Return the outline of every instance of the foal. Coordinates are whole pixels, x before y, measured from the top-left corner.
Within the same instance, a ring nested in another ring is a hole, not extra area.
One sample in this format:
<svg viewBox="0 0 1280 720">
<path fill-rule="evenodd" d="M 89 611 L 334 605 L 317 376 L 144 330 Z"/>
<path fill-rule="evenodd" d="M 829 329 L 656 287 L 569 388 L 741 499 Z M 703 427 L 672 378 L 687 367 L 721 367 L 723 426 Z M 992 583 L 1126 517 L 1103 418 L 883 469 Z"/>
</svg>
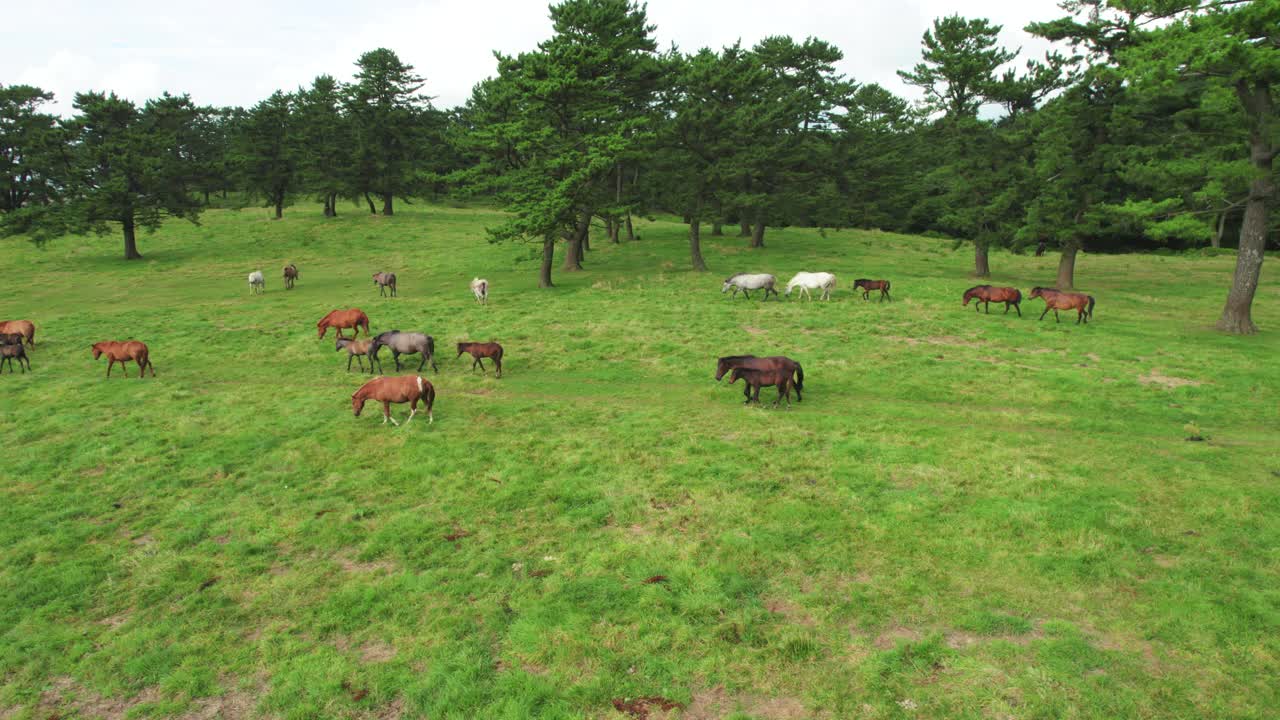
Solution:
<svg viewBox="0 0 1280 720">
<path fill-rule="evenodd" d="M 890 294 L 889 296 L 890 281 L 883 280 L 856 279 L 854 285 L 855 292 L 862 287 L 864 300 L 869 300 L 869 292 L 872 290 L 880 290 L 881 293 L 879 301 L 882 301 L 887 298 L 892 301 Z"/>
<path fill-rule="evenodd" d="M 105 353 L 109 360 L 107 374 L 109 378 L 113 366 L 117 361 L 121 364 L 127 379 L 127 360 L 133 360 L 139 365 L 140 379 L 144 377 L 146 368 L 150 367 L 152 376 L 155 377 L 154 367 L 149 358 L 149 351 L 146 345 L 142 342 L 130 340 L 131 341 L 106 341 L 95 343 L 92 347 L 92 352 L 95 362 Z"/>
<path fill-rule="evenodd" d="M 482 304 L 487 304 L 487 295 L 488 285 L 487 280 L 476 277 L 470 282 L 470 288 L 476 300 Z"/>
<path fill-rule="evenodd" d="M 396 275 L 393 273 L 385 273 L 379 272 L 372 275 L 374 283 L 379 286 L 380 292 L 380 296 L 386 296 L 386 288 L 390 288 L 392 297 L 397 297 L 396 280 Z"/>
<path fill-rule="evenodd" d="M 741 378 L 750 387 L 754 390 L 754 400 L 758 405 L 760 389 L 765 385 L 772 385 L 777 387 L 778 395 L 773 406 L 777 408 L 784 395 L 790 408 L 790 390 L 794 383 L 792 372 L 788 370 L 759 370 L 740 367 L 733 369 L 730 379 L 730 385 Z"/>
<path fill-rule="evenodd" d="M 20 368 L 23 374 L 32 368 L 23 343 L 23 336 L 18 333 L 0 335 L 0 372 L 2 372 L 3 364 L 7 361 L 11 375 L 13 370 L 12 366 L 14 357 L 18 359 Z"/>
<path fill-rule="evenodd" d="M 802 367 L 799 363 L 785 356 L 758 357 L 750 355 L 720 357 L 717 362 L 716 381 L 720 381 L 726 373 L 736 368 L 745 368 L 759 370 L 786 370 L 794 373 L 795 377 L 794 385 L 798 403 L 802 401 L 801 393 L 803 388 L 804 374 Z M 744 383 L 744 394 L 745 402 L 749 404 L 751 388 Z"/>
<path fill-rule="evenodd" d="M 457 346 L 458 353 L 455 360 L 464 353 L 469 353 L 473 358 L 472 370 L 474 371 L 478 365 L 482 373 L 486 371 L 482 362 L 482 358 L 491 358 L 496 369 L 496 378 L 502 378 L 502 367 L 501 362 L 504 350 L 501 345 L 495 342 L 482 343 L 472 342 L 459 342 Z"/>
<path fill-rule="evenodd" d="M 286 290 L 292 289 L 299 275 L 298 269 L 297 269 L 295 264 L 291 263 L 283 267 L 283 275 L 284 285 Z"/>
<path fill-rule="evenodd" d="M 340 337 L 336 339 L 335 352 L 345 349 L 349 355 L 348 360 L 347 371 L 349 372 L 353 357 L 359 363 L 360 371 L 363 372 L 363 362 L 360 358 L 367 355 L 370 359 L 370 366 L 369 371 L 372 375 L 375 361 L 378 365 L 378 372 L 382 372 L 380 361 L 375 353 L 370 352 L 373 343 L 373 339 L 357 340 Z"/>
<path fill-rule="evenodd" d="M 1083 322 L 1087 324 L 1092 317 L 1095 300 L 1092 296 L 1078 293 L 1069 293 L 1050 288 L 1037 287 L 1032 288 L 1030 295 L 1031 298 L 1041 297 L 1045 302 L 1045 309 L 1039 319 L 1042 320 L 1049 310 L 1053 310 L 1055 314 L 1055 321 L 1060 322 L 1057 310 L 1076 310 L 1078 314 L 1077 324 Z"/>
<path fill-rule="evenodd" d="M 429 419 L 429 423 L 433 423 L 433 405 L 436 393 L 432 384 L 418 375 L 397 377 L 381 377 L 370 380 L 360 387 L 352 396 L 352 406 L 355 417 L 359 417 L 366 401 L 372 399 L 383 403 L 384 425 L 389 419 L 395 426 L 399 424 L 391 415 L 390 407 L 392 403 L 410 403 L 411 411 L 406 426 L 416 414 L 416 408 L 419 401 L 424 403 Z"/>
<path fill-rule="evenodd" d="M 265 292 L 265 281 L 263 273 L 260 271 L 255 270 L 248 275 L 248 283 L 252 294 L 260 294 Z"/>
</svg>

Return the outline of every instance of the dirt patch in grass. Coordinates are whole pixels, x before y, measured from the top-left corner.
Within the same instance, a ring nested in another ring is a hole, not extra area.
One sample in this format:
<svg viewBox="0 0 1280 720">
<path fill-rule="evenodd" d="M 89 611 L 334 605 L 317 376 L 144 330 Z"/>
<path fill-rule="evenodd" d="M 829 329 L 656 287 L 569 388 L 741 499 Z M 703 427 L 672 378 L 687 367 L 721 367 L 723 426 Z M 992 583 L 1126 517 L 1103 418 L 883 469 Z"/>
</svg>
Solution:
<svg viewBox="0 0 1280 720">
<path fill-rule="evenodd" d="M 404 712 L 404 703 L 402 698 L 398 697 L 378 709 L 372 716 L 380 720 L 399 720 L 402 716 Z"/>
<path fill-rule="evenodd" d="M 379 641 L 370 641 L 363 644 L 360 648 L 360 658 L 365 663 L 381 663 L 386 662 L 395 657 L 396 651 L 394 647 L 387 643 Z"/>
<path fill-rule="evenodd" d="M 134 707 L 158 701 L 162 696 L 157 688 L 147 688 L 131 698 L 106 698 L 69 677 L 60 676 L 54 678 L 47 689 L 41 693 L 32 716 L 36 718 L 59 718 L 69 714 L 106 720 L 122 720 Z"/>
<path fill-rule="evenodd" d="M 254 711 L 259 700 L 267 694 L 267 684 L 260 680 L 254 688 L 250 689 L 231 687 L 221 695 L 199 699 L 193 702 L 194 708 L 179 716 L 177 720 L 239 720 L 264 716 Z M 227 681 L 228 685 L 234 684 Z"/>
<path fill-rule="evenodd" d="M 770 613 L 780 616 L 790 624 L 808 627 L 812 627 L 816 625 L 815 621 L 802 606 L 782 598 L 773 598 L 765 601 L 764 606 Z"/>
<path fill-rule="evenodd" d="M 379 560 L 364 562 L 355 560 L 347 556 L 339 556 L 335 559 L 338 564 L 345 572 L 352 573 L 370 573 L 380 571 L 392 572 L 395 568 L 395 564 L 389 561 L 383 560 Z"/>
<path fill-rule="evenodd" d="M 977 348 L 986 346 L 986 344 L 972 341 L 961 337 L 948 335 L 928 336 L 919 338 L 899 336 L 883 336 L 885 340 L 901 342 L 911 346 L 917 346 L 923 344 L 946 346 L 967 347 Z"/>
<path fill-rule="evenodd" d="M 1200 381 L 1190 379 L 1164 375 L 1159 369 L 1154 368 L 1146 375 L 1138 375 L 1139 382 L 1149 385 L 1159 385 L 1168 389 L 1173 389 L 1186 386 L 1198 386 L 1204 383 Z"/>
<path fill-rule="evenodd" d="M 99 620 L 98 624 L 102 625 L 110 629 L 115 629 L 127 623 L 132 616 L 132 611 L 125 611 Z"/>
<path fill-rule="evenodd" d="M 1044 638 L 1044 634 L 1038 623 L 1028 632 L 1019 634 L 1007 633 L 992 635 L 984 635 L 962 630 L 952 630 L 945 633 L 945 642 L 950 648 L 959 650 L 996 641 L 1002 641 L 1021 646 L 1025 646 L 1036 640 Z"/>
<path fill-rule="evenodd" d="M 814 713 L 808 711 L 801 700 L 791 697 L 779 697 L 769 698 L 746 694 L 729 693 L 723 687 L 715 687 L 694 692 L 689 706 L 680 717 L 684 720 L 718 720 L 739 712 L 764 720 L 796 720 L 815 717 Z"/>
<path fill-rule="evenodd" d="M 922 634 L 918 630 L 903 626 L 894 626 L 885 630 L 874 638 L 873 643 L 877 649 L 886 650 L 892 649 L 902 642 L 914 642 L 918 641 L 922 638 Z"/>
<path fill-rule="evenodd" d="M 752 335 L 762 335 L 766 333 L 766 330 L 753 326 L 745 325 L 741 327 L 744 331 Z"/>
</svg>

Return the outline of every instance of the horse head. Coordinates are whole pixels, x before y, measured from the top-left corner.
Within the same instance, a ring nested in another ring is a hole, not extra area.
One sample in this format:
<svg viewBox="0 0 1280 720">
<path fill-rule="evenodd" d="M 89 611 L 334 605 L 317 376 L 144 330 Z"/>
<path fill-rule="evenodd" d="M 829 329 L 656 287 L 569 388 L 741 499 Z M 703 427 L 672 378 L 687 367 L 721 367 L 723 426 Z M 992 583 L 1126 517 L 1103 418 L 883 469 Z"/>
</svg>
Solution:
<svg viewBox="0 0 1280 720">
<path fill-rule="evenodd" d="M 352 395 L 352 401 L 353 413 L 355 417 L 359 417 L 367 399 L 358 391 Z"/>
<path fill-rule="evenodd" d="M 1037 286 L 1032 288 L 1029 295 L 1032 298 L 1043 297 L 1044 288 Z"/>
<path fill-rule="evenodd" d="M 733 285 L 734 279 L 739 275 L 731 276 L 725 280 L 722 286 L 722 293 L 728 291 Z"/>
<path fill-rule="evenodd" d="M 102 345 L 105 343 L 95 343 L 91 348 L 93 356 L 95 361 L 99 359 L 103 352 Z"/>
</svg>

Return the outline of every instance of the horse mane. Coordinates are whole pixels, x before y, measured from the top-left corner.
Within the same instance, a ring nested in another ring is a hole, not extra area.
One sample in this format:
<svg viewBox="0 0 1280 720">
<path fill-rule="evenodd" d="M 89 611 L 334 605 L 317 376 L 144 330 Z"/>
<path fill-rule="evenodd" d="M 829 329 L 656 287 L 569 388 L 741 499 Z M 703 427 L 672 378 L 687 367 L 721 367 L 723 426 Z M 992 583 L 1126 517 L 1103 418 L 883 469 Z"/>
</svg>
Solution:
<svg viewBox="0 0 1280 720">
<path fill-rule="evenodd" d="M 965 291 L 965 296 L 981 288 L 990 287 L 990 285 L 977 285 L 979 286 L 974 286 L 970 288 Z"/>
</svg>

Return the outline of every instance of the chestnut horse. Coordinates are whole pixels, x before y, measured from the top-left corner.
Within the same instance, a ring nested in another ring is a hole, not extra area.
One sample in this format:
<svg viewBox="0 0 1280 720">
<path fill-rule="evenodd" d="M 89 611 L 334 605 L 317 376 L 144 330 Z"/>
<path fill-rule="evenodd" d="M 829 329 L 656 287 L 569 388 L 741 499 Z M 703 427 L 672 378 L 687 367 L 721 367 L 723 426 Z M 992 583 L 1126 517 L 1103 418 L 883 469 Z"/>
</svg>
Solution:
<svg viewBox="0 0 1280 720">
<path fill-rule="evenodd" d="M 478 365 L 482 372 L 486 371 L 482 362 L 482 358 L 490 358 L 495 366 L 497 379 L 502 377 L 502 369 L 501 362 L 504 352 L 502 346 L 495 342 L 482 343 L 474 342 L 461 342 L 456 344 L 458 353 L 455 360 L 464 353 L 469 353 L 473 358 L 472 370 L 474 371 Z"/>
<path fill-rule="evenodd" d="M 777 386 L 778 394 L 773 407 L 778 407 L 781 400 L 785 395 L 789 408 L 790 404 L 790 388 L 794 386 L 794 381 L 792 372 L 786 369 L 770 370 L 758 370 L 749 368 L 739 367 L 733 369 L 730 378 L 731 385 L 739 379 L 743 379 L 747 386 L 754 390 L 754 401 L 759 403 L 759 393 L 762 386 L 767 385 Z"/>
<path fill-rule="evenodd" d="M 863 289 L 863 294 L 864 300 L 869 300 L 869 293 L 872 289 L 881 291 L 880 299 L 881 303 L 886 297 L 892 301 L 890 294 L 889 296 L 890 281 L 883 280 L 856 279 L 854 283 L 854 291 L 856 292 L 859 288 Z"/>
<path fill-rule="evenodd" d="M 346 310 L 334 310 L 329 313 L 317 323 L 319 337 L 324 338 L 328 328 L 333 327 L 337 333 L 338 337 L 343 337 L 342 329 L 354 329 L 353 337 L 357 337 L 361 327 L 369 335 L 369 320 L 366 314 L 358 308 L 354 308 Z"/>
<path fill-rule="evenodd" d="M 963 297 L 963 305 L 967 306 L 971 300 L 975 300 L 975 312 L 979 311 L 979 305 L 985 303 L 986 311 L 989 315 L 989 305 L 992 301 L 1005 303 L 1005 315 L 1011 305 L 1021 318 L 1020 305 L 1022 297 L 1021 293 L 1018 289 L 1011 287 L 997 287 L 989 285 L 979 285 L 966 290 Z"/>
<path fill-rule="evenodd" d="M 30 320 L 15 320 L 13 321 L 0 321 L 0 333 L 19 333 L 23 335 L 28 345 L 34 347 L 34 342 L 35 326 Z"/>
<path fill-rule="evenodd" d="M 1030 292 L 1030 298 L 1041 297 L 1045 302 L 1045 309 L 1039 319 L 1041 320 L 1052 309 L 1055 314 L 1055 321 L 1060 322 L 1057 310 L 1076 310 L 1078 314 L 1077 319 L 1077 324 L 1086 323 L 1093 317 L 1093 311 L 1095 300 L 1092 296 L 1078 293 L 1069 293 L 1050 288 L 1044 288 L 1036 286 Z"/>
<path fill-rule="evenodd" d="M 795 377 L 794 385 L 798 402 L 802 401 L 801 392 L 803 388 L 804 373 L 799 363 L 784 356 L 758 357 L 750 355 L 720 357 L 717 362 L 716 381 L 720 381 L 726 373 L 735 368 L 745 368 L 759 370 L 788 370 L 794 373 Z M 750 394 L 751 387 L 748 385 L 744 387 L 745 402 L 749 403 L 751 399 Z"/>
<path fill-rule="evenodd" d="M 295 264 L 291 263 L 283 267 L 283 278 L 286 291 L 287 290 L 292 289 L 299 275 L 298 269 Z"/>
<path fill-rule="evenodd" d="M 142 342 L 130 340 L 131 341 L 105 341 L 96 343 L 91 347 L 94 360 L 98 360 L 103 354 L 107 355 L 109 362 L 107 373 L 109 378 L 113 366 L 117 361 L 121 364 L 127 379 L 127 361 L 132 360 L 138 364 L 140 373 L 140 379 L 145 376 L 146 367 L 150 367 L 152 376 L 156 377 L 154 367 L 150 360 L 148 347 Z"/>
<path fill-rule="evenodd" d="M 384 425 L 389 419 L 395 426 L 399 424 L 391 415 L 390 407 L 392 403 L 410 403 L 411 412 L 406 424 L 416 415 L 416 408 L 419 401 L 424 403 L 429 419 L 429 423 L 433 423 L 433 405 L 436 393 L 432 384 L 419 375 L 394 377 L 379 377 L 366 382 L 352 396 L 352 404 L 354 416 L 359 417 L 366 401 L 370 399 L 383 403 Z"/>
</svg>

